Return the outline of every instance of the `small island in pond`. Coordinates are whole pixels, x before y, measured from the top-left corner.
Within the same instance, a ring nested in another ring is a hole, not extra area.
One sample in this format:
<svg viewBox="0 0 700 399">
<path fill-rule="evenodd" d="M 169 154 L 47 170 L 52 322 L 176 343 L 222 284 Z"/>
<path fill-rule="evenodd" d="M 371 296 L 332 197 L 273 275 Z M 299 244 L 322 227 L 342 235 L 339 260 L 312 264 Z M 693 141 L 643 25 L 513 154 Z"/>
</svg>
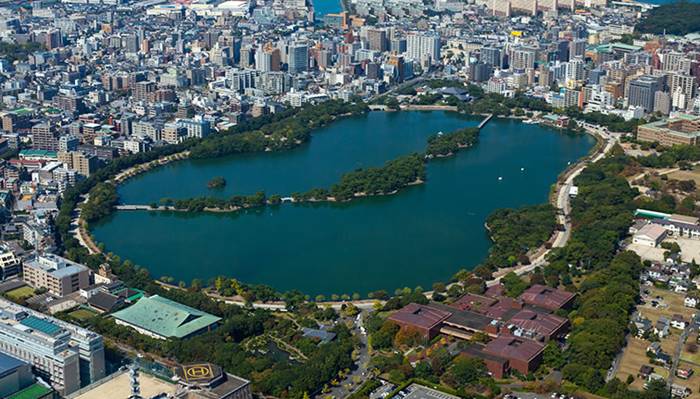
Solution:
<svg viewBox="0 0 700 399">
<path fill-rule="evenodd" d="M 453 155 L 461 149 L 466 148 L 476 143 L 479 133 L 479 129 L 475 127 L 469 127 L 444 134 L 440 133 L 429 138 L 426 150 L 426 158 L 443 157 L 448 157 Z"/>
<path fill-rule="evenodd" d="M 220 176 L 218 176 L 213 178 L 207 183 L 207 187 L 210 189 L 221 189 L 225 187 L 226 185 L 226 179 Z"/>
</svg>

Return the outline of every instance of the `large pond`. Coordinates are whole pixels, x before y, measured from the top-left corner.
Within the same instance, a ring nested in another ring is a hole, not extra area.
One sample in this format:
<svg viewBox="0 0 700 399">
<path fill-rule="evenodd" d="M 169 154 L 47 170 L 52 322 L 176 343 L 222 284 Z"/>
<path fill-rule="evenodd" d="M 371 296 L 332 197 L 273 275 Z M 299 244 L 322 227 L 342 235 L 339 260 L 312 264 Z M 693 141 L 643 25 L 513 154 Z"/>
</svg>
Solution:
<svg viewBox="0 0 700 399">
<path fill-rule="evenodd" d="M 474 268 L 486 255 L 490 244 L 483 225 L 488 214 L 500 207 L 514 207 L 545 202 L 556 177 L 567 165 L 588 153 L 595 142 L 590 136 L 564 133 L 537 125 L 494 119 L 482 130 L 479 144 L 452 157 L 429 162 L 427 184 L 408 188 L 393 196 L 369 198 L 344 204 L 297 205 L 289 204 L 233 214 L 195 214 L 121 211 L 92 228 L 96 239 L 106 245 L 107 249 L 148 268 L 154 277 L 172 276 L 177 280 L 206 279 L 219 275 L 233 276 L 244 282 L 268 284 L 281 291 L 299 289 L 310 294 L 348 294 L 419 285 L 428 288 L 434 281 L 445 281 L 461 267 Z M 119 189 L 123 204 L 146 204 L 167 197 L 183 198 L 216 193 L 205 188 L 207 181 L 215 176 L 224 176 L 228 182 L 225 191 L 214 195 L 248 194 L 263 189 L 269 194 L 285 194 L 333 184 L 344 173 L 359 167 L 378 166 L 397 156 L 423 150 L 428 137 L 440 131 L 448 132 L 459 128 L 478 124 L 477 120 L 446 112 L 374 112 L 362 116 L 343 119 L 315 132 L 310 143 L 290 152 L 257 154 L 200 161 L 183 161 L 156 170 L 131 180 Z"/>
</svg>

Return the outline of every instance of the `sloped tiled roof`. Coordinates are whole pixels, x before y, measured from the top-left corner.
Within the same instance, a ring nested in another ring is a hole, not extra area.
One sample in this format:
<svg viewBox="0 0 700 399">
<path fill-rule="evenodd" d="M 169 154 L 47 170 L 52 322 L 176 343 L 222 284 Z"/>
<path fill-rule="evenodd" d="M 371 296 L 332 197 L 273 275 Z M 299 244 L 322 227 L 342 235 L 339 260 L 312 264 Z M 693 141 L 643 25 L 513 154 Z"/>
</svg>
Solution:
<svg viewBox="0 0 700 399">
<path fill-rule="evenodd" d="M 156 295 L 149 297 L 143 297 L 135 304 L 112 315 L 117 319 L 164 337 L 173 337 L 182 338 L 201 330 L 221 320 L 221 318 L 212 315 Z"/>
</svg>

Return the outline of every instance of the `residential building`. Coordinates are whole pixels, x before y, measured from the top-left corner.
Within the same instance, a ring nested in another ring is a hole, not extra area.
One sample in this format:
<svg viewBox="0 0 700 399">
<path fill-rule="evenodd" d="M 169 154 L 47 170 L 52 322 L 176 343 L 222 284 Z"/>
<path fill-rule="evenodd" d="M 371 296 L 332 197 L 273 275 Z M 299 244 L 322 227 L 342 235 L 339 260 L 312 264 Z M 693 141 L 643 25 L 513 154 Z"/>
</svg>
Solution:
<svg viewBox="0 0 700 399">
<path fill-rule="evenodd" d="M 436 34 L 411 33 L 406 36 L 407 49 L 406 54 L 407 58 L 412 59 L 419 62 L 426 57 L 429 57 L 430 63 L 435 64 L 440 61 L 440 50 L 441 46 L 440 41 L 440 36 Z"/>
<path fill-rule="evenodd" d="M 76 171 L 79 174 L 86 177 L 90 175 L 99 168 L 99 160 L 97 156 L 87 154 L 81 151 L 70 151 L 66 152 L 58 152 L 58 160 L 63 163 L 67 169 Z"/>
</svg>

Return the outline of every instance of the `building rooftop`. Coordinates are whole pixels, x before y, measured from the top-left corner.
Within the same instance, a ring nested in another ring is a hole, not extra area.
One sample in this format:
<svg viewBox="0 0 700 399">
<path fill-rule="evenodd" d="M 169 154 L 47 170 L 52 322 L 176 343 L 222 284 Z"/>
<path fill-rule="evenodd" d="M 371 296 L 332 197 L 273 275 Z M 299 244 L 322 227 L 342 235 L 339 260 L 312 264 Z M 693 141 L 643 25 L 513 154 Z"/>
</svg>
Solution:
<svg viewBox="0 0 700 399">
<path fill-rule="evenodd" d="M 389 320 L 401 323 L 409 324 L 420 328 L 429 329 L 433 328 L 451 316 L 453 315 L 448 309 L 440 309 L 427 305 L 411 303 L 394 313 L 389 318 Z"/>
<path fill-rule="evenodd" d="M 490 354 L 504 358 L 528 362 L 540 354 L 544 350 L 544 346 L 532 340 L 515 337 L 505 336 L 500 336 L 490 342 L 484 347 L 484 352 Z"/>
<path fill-rule="evenodd" d="M 678 136 L 689 137 L 695 137 L 700 136 L 700 116 L 685 114 L 680 114 L 670 118 L 661 120 L 645 124 L 640 126 L 639 129 L 652 130 L 661 133 Z"/>
<path fill-rule="evenodd" d="M 542 285 L 537 284 L 526 290 L 519 298 L 524 302 L 528 304 L 550 310 L 557 310 L 567 306 L 572 301 L 575 296 L 574 293 L 556 289 Z"/>
<path fill-rule="evenodd" d="M 569 321 L 566 319 L 555 315 L 538 312 L 528 309 L 524 309 L 513 316 L 508 322 L 509 323 L 525 330 L 534 332 L 539 335 L 550 336 L 553 334 Z"/>
<path fill-rule="evenodd" d="M 56 336 L 64 330 L 60 326 L 48 320 L 39 318 L 34 316 L 30 316 L 21 320 L 19 323 L 30 328 L 34 330 L 39 331 L 47 335 L 52 336 Z"/>
<path fill-rule="evenodd" d="M 154 295 L 150 297 L 144 297 L 131 306 L 113 314 L 114 318 L 164 337 L 173 337 L 182 338 L 201 330 L 221 320 L 221 318 L 215 316 L 159 296 Z"/>
<path fill-rule="evenodd" d="M 85 271 L 89 270 L 86 266 L 73 262 L 65 258 L 52 254 L 44 254 L 25 263 L 25 267 L 30 267 L 36 269 L 42 270 L 47 273 L 51 274 L 55 278 L 60 279 Z"/>
<path fill-rule="evenodd" d="M 28 364 L 18 359 L 0 352 L 0 378 L 1 378 L 17 369 L 22 366 Z"/>
<path fill-rule="evenodd" d="M 640 228 L 636 235 L 645 236 L 653 240 L 658 240 L 666 234 L 666 229 L 659 224 L 655 223 L 650 223 Z"/>
</svg>

